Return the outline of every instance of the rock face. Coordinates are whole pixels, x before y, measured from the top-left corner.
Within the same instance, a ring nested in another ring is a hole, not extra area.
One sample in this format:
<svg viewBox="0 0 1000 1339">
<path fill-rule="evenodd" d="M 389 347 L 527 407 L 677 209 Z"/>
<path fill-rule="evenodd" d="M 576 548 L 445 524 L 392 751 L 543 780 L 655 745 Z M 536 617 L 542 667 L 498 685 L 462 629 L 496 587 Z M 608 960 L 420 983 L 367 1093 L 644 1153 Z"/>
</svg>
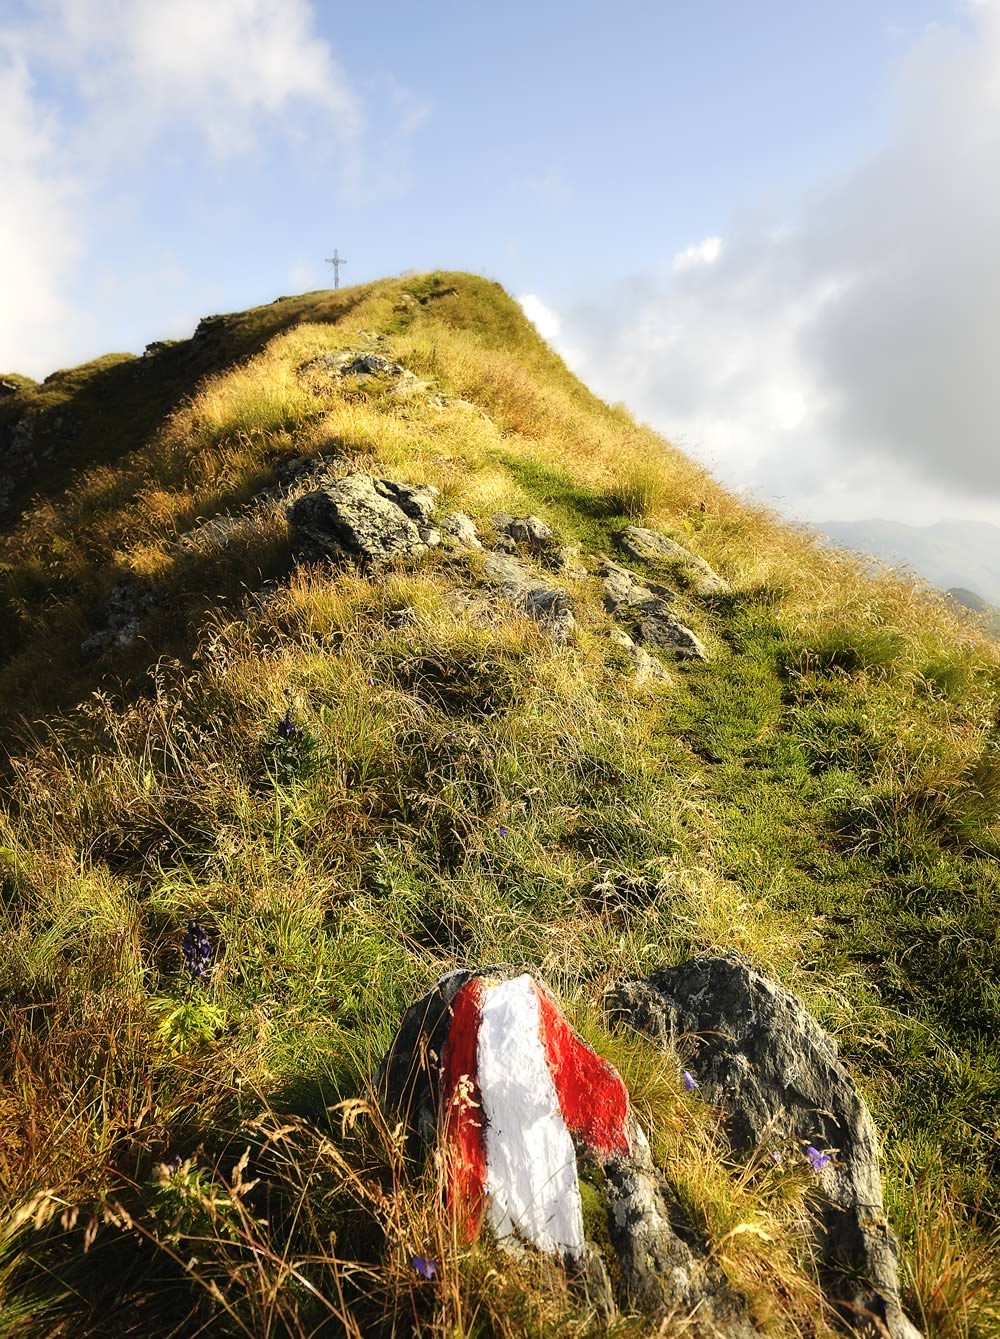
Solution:
<svg viewBox="0 0 1000 1339">
<path fill-rule="evenodd" d="M 661 532 L 639 526 L 629 526 L 615 536 L 616 541 L 623 551 L 637 561 L 662 560 L 677 569 L 686 585 L 699 595 L 709 595 L 727 593 L 730 589 L 729 584 L 715 572 L 707 562 Z"/>
<path fill-rule="evenodd" d="M 571 637 L 575 624 L 571 600 L 565 591 L 549 583 L 518 558 L 505 553 L 492 552 L 486 558 L 484 568 L 487 581 L 501 592 L 505 599 L 528 614 L 558 642 L 564 645 Z"/>
<path fill-rule="evenodd" d="M 823 1199 L 820 1225 L 824 1287 L 839 1316 L 862 1333 L 875 1335 L 874 1316 L 893 1339 L 920 1339 L 903 1313 L 899 1301 L 896 1241 L 883 1216 L 877 1135 L 870 1113 L 837 1055 L 836 1045 L 792 994 L 734 958 L 705 957 L 617 986 L 608 999 L 609 1014 L 666 1045 L 676 1042 L 685 1054 L 693 1049 L 689 1064 L 705 1097 L 728 1114 L 728 1137 L 738 1154 L 789 1139 L 814 1149 L 811 1157 Z"/>
<path fill-rule="evenodd" d="M 339 379 L 355 378 L 363 385 L 377 382 L 392 383 L 392 393 L 399 398 L 428 390 L 428 383 L 420 381 L 414 373 L 380 354 L 372 351 L 352 351 L 348 350 L 323 354 L 303 365 L 300 371 L 326 374 Z"/>
<path fill-rule="evenodd" d="M 644 581 L 628 570 L 606 558 L 599 567 L 604 589 L 604 605 L 626 628 L 634 642 L 669 649 L 682 658 L 707 660 L 707 653 L 699 638 L 669 608 L 674 593 L 658 583 Z"/>
<path fill-rule="evenodd" d="M 670 1199 L 667 1183 L 654 1166 L 646 1137 L 631 1110 L 627 1092 L 618 1074 L 574 1033 L 549 990 L 526 975 L 512 977 L 498 968 L 452 972 L 404 1014 L 399 1031 L 374 1080 L 388 1119 L 404 1123 L 410 1155 L 418 1159 L 443 1146 L 450 1208 L 467 1238 L 488 1221 L 501 1241 L 521 1239 L 565 1259 L 592 1293 L 610 1294 L 609 1273 L 594 1245 L 585 1239 L 578 1175 L 579 1159 L 603 1168 L 607 1188 L 608 1230 L 617 1259 L 620 1302 L 630 1309 L 685 1320 L 684 1333 L 696 1339 L 751 1339 L 756 1333 L 743 1304 L 703 1254 L 677 1234 L 678 1206 Z M 611 1309 L 606 1295 L 601 1309 Z"/>
<path fill-rule="evenodd" d="M 455 540 L 460 547 L 481 549 L 482 545 L 472 518 L 463 512 L 451 512 L 442 517 L 440 524 L 441 529 Z"/>
<path fill-rule="evenodd" d="M 374 570 L 423 553 L 441 541 L 440 532 L 429 522 L 438 491 L 428 485 L 406 485 L 355 472 L 298 498 L 289 509 L 288 517 L 294 550 L 306 560 L 353 561 L 366 570 Z"/>
<path fill-rule="evenodd" d="M 149 584 L 125 577 L 113 586 L 105 602 L 106 625 L 81 642 L 81 652 L 87 656 L 99 656 L 111 651 L 126 649 L 138 639 L 144 621 L 159 610 L 159 600 L 154 589 Z"/>
<path fill-rule="evenodd" d="M 491 518 L 494 528 L 502 539 L 508 541 L 498 546 L 504 552 L 513 552 L 522 547 L 530 551 L 540 554 L 555 546 L 555 536 L 548 524 L 537 516 L 514 517 L 504 513 L 498 513 Z"/>
<path fill-rule="evenodd" d="M 636 645 L 633 639 L 621 629 L 611 628 L 609 639 L 624 650 L 632 665 L 635 680 L 641 683 L 649 681 L 670 682 L 670 675 L 663 665 L 642 647 Z"/>
</svg>

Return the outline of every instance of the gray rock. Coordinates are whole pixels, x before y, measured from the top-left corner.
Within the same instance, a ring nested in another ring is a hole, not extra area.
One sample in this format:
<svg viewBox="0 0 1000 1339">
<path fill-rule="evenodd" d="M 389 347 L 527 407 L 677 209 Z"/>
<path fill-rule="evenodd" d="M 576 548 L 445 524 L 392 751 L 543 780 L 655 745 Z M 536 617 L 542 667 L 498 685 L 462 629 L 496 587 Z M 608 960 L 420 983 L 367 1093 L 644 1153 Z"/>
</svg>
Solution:
<svg viewBox="0 0 1000 1339">
<path fill-rule="evenodd" d="M 293 456 L 284 458 L 275 464 L 275 475 L 281 488 L 286 489 L 312 482 L 325 481 L 338 469 L 347 465 L 347 459 L 335 451 L 326 451 L 310 456 Z"/>
<path fill-rule="evenodd" d="M 459 545 L 469 548 L 482 549 L 482 544 L 478 537 L 476 527 L 472 519 L 464 512 L 452 512 L 443 516 L 440 523 L 442 531 L 451 536 Z"/>
<path fill-rule="evenodd" d="M 755 1339 L 757 1332 L 748 1318 L 745 1303 L 737 1296 L 697 1242 L 681 1236 L 682 1213 L 666 1179 L 654 1165 L 647 1138 L 633 1115 L 629 1117 L 631 1152 L 600 1159 L 606 1187 L 609 1236 L 617 1258 L 618 1298 L 626 1308 L 683 1322 L 683 1333 L 693 1339 Z M 397 1033 L 372 1082 L 379 1102 L 390 1121 L 401 1124 L 408 1156 L 418 1164 L 433 1152 L 441 1125 L 441 1065 L 452 1017 L 452 1004 L 461 987 L 474 977 L 504 978 L 510 974 L 500 967 L 452 971 L 404 1013 Z M 609 1320 L 615 1313 L 614 1291 L 607 1265 L 592 1243 L 587 1243 L 575 1276 L 600 1316 Z"/>
<path fill-rule="evenodd" d="M 720 1272 L 712 1268 L 703 1252 L 696 1252 L 679 1234 L 672 1221 L 678 1212 L 666 1180 L 655 1168 L 646 1136 L 636 1121 L 632 1124 L 632 1157 L 613 1159 L 605 1165 L 608 1189 L 608 1217 L 610 1233 L 621 1267 L 623 1299 L 629 1307 L 650 1314 L 666 1313 L 685 1322 L 684 1334 L 707 1339 L 752 1339 L 759 1333 L 749 1320 L 744 1301 L 733 1292 Z"/>
<path fill-rule="evenodd" d="M 615 536 L 616 541 L 626 554 L 638 561 L 665 561 L 678 570 L 685 584 L 700 596 L 727 593 L 730 589 L 728 582 L 717 574 L 706 561 L 659 531 L 637 526 L 629 526 Z"/>
<path fill-rule="evenodd" d="M 650 1035 L 662 1045 L 674 1044 L 691 1057 L 687 1063 L 700 1082 L 702 1095 L 728 1113 L 728 1136 L 735 1151 L 743 1154 L 767 1142 L 789 1139 L 831 1155 L 830 1163 L 815 1174 L 823 1197 L 819 1225 L 824 1289 L 839 1315 L 864 1333 L 876 1333 L 864 1318 L 874 1315 L 893 1339 L 918 1339 L 918 1333 L 902 1312 L 898 1286 L 897 1243 L 884 1217 L 876 1131 L 870 1113 L 838 1056 L 836 1045 L 792 994 L 735 958 L 703 957 L 615 987 L 606 1001 L 610 1016 Z"/>
<path fill-rule="evenodd" d="M 484 570 L 487 579 L 510 603 L 526 612 L 547 631 L 559 643 L 567 643 L 576 625 L 570 598 L 565 591 L 548 583 L 519 559 L 508 554 L 493 552 L 486 557 Z"/>
<path fill-rule="evenodd" d="M 37 429 L 42 416 L 38 411 L 27 411 L 12 422 L 0 426 L 0 513 L 8 509 L 15 491 L 24 480 L 37 471 L 41 464 L 52 455 L 52 447 L 40 447 Z"/>
<path fill-rule="evenodd" d="M 406 485 L 356 472 L 299 497 L 289 508 L 288 517 L 294 551 L 307 560 L 327 559 L 355 562 L 368 571 L 423 554 L 428 548 L 440 542 L 440 532 L 428 523 L 437 490 L 427 485 Z"/>
<path fill-rule="evenodd" d="M 642 647 L 638 646 L 630 636 L 621 629 L 612 628 L 609 634 L 610 640 L 624 650 L 632 664 L 636 681 L 641 682 L 653 681 L 670 682 L 669 672 L 659 661 Z"/>
<path fill-rule="evenodd" d="M 580 545 L 572 544 L 548 549 L 541 557 L 542 564 L 550 570 L 557 571 L 564 577 L 571 580 L 583 580 L 589 576 L 588 570 L 581 560 Z"/>
<path fill-rule="evenodd" d="M 147 583 L 131 578 L 123 578 L 112 587 L 105 602 L 105 626 L 88 636 L 81 644 L 80 651 L 86 656 L 96 656 L 127 649 L 138 639 L 144 622 L 159 610 L 160 602 L 154 588 Z"/>
<path fill-rule="evenodd" d="M 655 582 L 642 580 L 633 573 L 608 559 L 603 559 L 600 569 L 604 590 L 604 606 L 628 628 L 633 641 L 671 650 L 683 658 L 707 660 L 707 651 L 697 635 L 670 610 L 669 606 L 675 596 L 669 589 Z"/>
<path fill-rule="evenodd" d="M 537 516 L 514 517 L 506 513 L 497 513 L 491 519 L 493 526 L 501 540 L 507 540 L 509 544 L 503 545 L 504 551 L 513 552 L 518 548 L 523 547 L 538 554 L 542 554 L 555 547 L 555 535 L 547 523 Z"/>
</svg>

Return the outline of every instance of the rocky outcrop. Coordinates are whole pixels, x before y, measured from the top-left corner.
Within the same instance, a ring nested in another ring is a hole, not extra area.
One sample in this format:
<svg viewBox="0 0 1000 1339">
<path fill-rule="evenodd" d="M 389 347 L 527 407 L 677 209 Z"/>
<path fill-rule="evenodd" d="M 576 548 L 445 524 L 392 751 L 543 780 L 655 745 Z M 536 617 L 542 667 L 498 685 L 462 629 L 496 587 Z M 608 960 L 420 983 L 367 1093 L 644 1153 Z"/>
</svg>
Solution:
<svg viewBox="0 0 1000 1339">
<path fill-rule="evenodd" d="M 665 667 L 653 656 L 642 647 L 637 645 L 631 637 L 621 629 L 612 628 L 609 634 L 610 640 L 623 650 L 631 663 L 635 680 L 641 683 L 650 681 L 669 682 L 671 677 Z"/>
<path fill-rule="evenodd" d="M 481 549 L 482 545 L 473 519 L 463 512 L 452 512 L 446 514 L 441 518 L 440 527 L 443 532 L 454 540 L 459 547 L 475 549 Z"/>
<path fill-rule="evenodd" d="M 440 531 L 430 522 L 438 491 L 429 485 L 406 485 L 356 472 L 326 484 L 298 498 L 289 508 L 288 517 L 293 549 L 304 560 L 350 561 L 370 572 L 397 562 L 417 557 L 441 542 Z"/>
<path fill-rule="evenodd" d="M 728 1137 L 735 1152 L 744 1154 L 763 1146 L 782 1156 L 779 1145 L 798 1145 L 797 1155 L 812 1168 L 822 1194 L 819 1228 L 824 1286 L 832 1305 L 847 1325 L 872 1336 L 886 1332 L 894 1339 L 918 1339 L 918 1333 L 902 1312 L 899 1299 L 896 1241 L 884 1217 L 876 1131 L 869 1111 L 838 1056 L 836 1045 L 794 996 L 736 958 L 705 957 L 617 986 L 607 999 L 610 1017 L 648 1034 L 662 1045 L 678 1046 L 704 1097 L 726 1111 Z"/>
<path fill-rule="evenodd" d="M 647 1139 L 637 1122 L 633 1122 L 631 1155 L 607 1161 L 604 1168 L 607 1181 L 609 1232 L 618 1257 L 623 1302 L 631 1309 L 651 1314 L 666 1313 L 685 1324 L 684 1333 L 734 1339 L 750 1339 L 758 1333 L 749 1320 L 744 1302 L 729 1287 L 722 1276 L 712 1268 L 703 1252 L 696 1251 L 678 1233 L 673 1223 L 679 1211 L 665 1178 L 655 1168 Z"/>
<path fill-rule="evenodd" d="M 550 526 L 538 516 L 515 517 L 505 513 L 497 513 L 490 519 L 498 537 L 497 549 L 503 552 L 514 553 L 522 549 L 540 556 L 556 545 L 555 535 Z"/>
<path fill-rule="evenodd" d="M 104 609 L 105 625 L 81 642 L 81 653 L 89 657 L 127 649 L 138 640 L 144 622 L 160 609 L 160 600 L 152 586 L 135 578 L 123 578 L 112 587 L 106 599 Z"/>
<path fill-rule="evenodd" d="M 345 350 L 323 354 L 303 365 L 300 370 L 305 373 L 322 374 L 341 380 L 353 379 L 362 386 L 377 383 L 391 384 L 392 393 L 399 398 L 429 390 L 428 383 L 421 381 L 412 371 L 374 351 Z"/>
<path fill-rule="evenodd" d="M 615 540 L 624 552 L 637 561 L 659 561 L 668 565 L 680 576 L 682 582 L 696 594 L 704 596 L 727 593 L 730 589 L 728 582 L 717 574 L 706 561 L 659 531 L 632 525 L 615 535 Z"/>
<path fill-rule="evenodd" d="M 41 464 L 52 456 L 52 447 L 39 441 L 38 426 L 42 416 L 34 410 L 22 414 L 9 423 L 0 424 L 0 515 L 9 508 L 15 492 L 25 479 L 37 471 Z M 61 415 L 54 422 L 56 426 L 61 426 Z"/>
<path fill-rule="evenodd" d="M 634 573 L 608 559 L 604 559 L 599 570 L 603 582 L 605 606 L 625 628 L 634 642 L 671 650 L 682 658 L 701 660 L 707 659 L 706 649 L 695 633 L 675 615 L 669 607 L 674 598 L 673 592 L 663 585 L 638 578 Z"/>
<path fill-rule="evenodd" d="M 518 558 L 505 553 L 491 552 L 485 559 L 484 572 L 487 582 L 498 590 L 507 601 L 529 615 L 559 643 L 567 643 L 576 625 L 570 598 L 564 590 L 551 584 Z"/>
<path fill-rule="evenodd" d="M 375 1090 L 391 1123 L 401 1122 L 408 1152 L 418 1165 L 436 1149 L 443 1153 L 449 1208 L 462 1235 L 473 1237 L 487 1221 L 501 1242 L 525 1242 L 563 1258 L 606 1317 L 615 1309 L 610 1279 L 616 1277 L 619 1304 L 680 1323 L 690 1339 L 752 1339 L 757 1334 L 745 1307 L 703 1250 L 680 1234 L 682 1213 L 657 1167 L 619 1075 L 573 1032 L 554 997 L 539 982 L 495 968 L 450 973 L 405 1013 L 396 1036 L 374 1079 Z M 585 1237 L 578 1178 L 580 1162 L 603 1169 L 611 1254 L 606 1261 Z"/>
</svg>

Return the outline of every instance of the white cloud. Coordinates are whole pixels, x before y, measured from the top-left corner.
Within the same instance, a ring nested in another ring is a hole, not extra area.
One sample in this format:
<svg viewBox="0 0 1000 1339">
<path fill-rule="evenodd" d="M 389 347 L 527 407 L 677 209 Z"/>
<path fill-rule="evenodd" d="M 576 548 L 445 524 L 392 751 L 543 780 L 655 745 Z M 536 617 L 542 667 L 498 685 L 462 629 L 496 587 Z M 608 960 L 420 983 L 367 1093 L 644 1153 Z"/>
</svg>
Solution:
<svg viewBox="0 0 1000 1339">
<path fill-rule="evenodd" d="M 0 21 L 0 294 L 0 368 L 39 374 L 98 351 L 103 341 L 94 337 L 94 320 L 74 308 L 70 293 L 91 239 L 131 188 L 133 178 L 161 135 L 171 154 L 192 157 L 200 145 L 220 156 L 251 153 L 264 133 L 280 129 L 291 142 L 307 114 L 310 131 L 328 131 L 346 179 L 358 179 L 363 108 L 325 40 L 315 32 L 310 0 L 32 0 L 20 22 Z M 204 294 L 191 289 L 179 295 L 172 267 L 151 263 L 144 273 L 118 277 L 132 288 L 156 286 L 147 305 L 170 322 L 179 296 L 196 311 Z M 424 113 L 415 103 L 397 109 L 410 134 Z"/>
<path fill-rule="evenodd" d="M 974 10 L 974 38 L 936 26 L 912 49 L 899 74 L 896 118 L 884 147 L 843 180 L 812 192 L 794 219 L 772 218 L 759 227 L 730 228 L 716 255 L 707 240 L 675 256 L 671 276 L 639 275 L 593 307 L 563 311 L 560 335 L 578 350 L 576 369 L 611 399 L 625 398 L 641 415 L 703 457 L 721 476 L 811 516 L 892 513 L 907 520 L 964 514 L 1000 520 L 1000 170 L 1000 5 L 994 0 Z"/>
<path fill-rule="evenodd" d="M 559 335 L 561 324 L 557 313 L 534 294 L 527 294 L 516 298 L 528 318 L 534 325 L 543 339 L 551 341 Z"/>
<path fill-rule="evenodd" d="M 87 0 L 42 0 L 36 7 L 39 22 L 24 35 L 37 57 L 62 69 L 77 85 L 92 118 L 105 133 L 117 127 L 130 138 L 154 133 L 163 125 L 189 124 L 219 153 L 242 152 L 251 146 L 258 117 L 273 117 L 305 102 L 329 112 L 331 131 L 348 141 L 362 129 L 362 111 L 327 42 L 314 33 L 309 0 Z"/>
<path fill-rule="evenodd" d="M 722 250 L 722 238 L 715 236 L 710 236 L 674 254 L 672 261 L 672 268 L 675 274 L 701 266 L 713 265 L 719 258 Z"/>
<path fill-rule="evenodd" d="M 64 296 L 64 287 L 82 250 L 82 239 L 73 217 L 80 184 L 59 155 L 59 127 L 34 99 L 30 74 L 22 59 L 5 59 L 0 51 L 0 180 L 3 184 L 4 202 L 0 219 L 0 371 L 51 371 L 50 351 L 54 333 L 72 342 L 74 317 Z"/>
</svg>

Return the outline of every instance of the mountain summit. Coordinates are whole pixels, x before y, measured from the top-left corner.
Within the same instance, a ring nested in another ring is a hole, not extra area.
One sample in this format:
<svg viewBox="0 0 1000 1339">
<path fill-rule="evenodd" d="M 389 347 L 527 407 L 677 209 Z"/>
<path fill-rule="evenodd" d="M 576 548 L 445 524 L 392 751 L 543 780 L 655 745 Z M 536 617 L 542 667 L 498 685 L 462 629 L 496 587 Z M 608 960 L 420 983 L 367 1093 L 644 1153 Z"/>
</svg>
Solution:
<svg viewBox="0 0 1000 1339">
<path fill-rule="evenodd" d="M 0 376 L 0 897 L 5 935 L 0 975 L 0 1333 L 7 1335 L 657 1335 L 996 1334 L 998 1320 L 1000 768 L 1000 648 L 951 602 L 916 581 L 881 573 L 731 496 L 696 464 L 577 381 L 498 284 L 462 273 L 436 273 L 305 295 L 201 322 L 193 336 L 32 380 Z"/>
</svg>

